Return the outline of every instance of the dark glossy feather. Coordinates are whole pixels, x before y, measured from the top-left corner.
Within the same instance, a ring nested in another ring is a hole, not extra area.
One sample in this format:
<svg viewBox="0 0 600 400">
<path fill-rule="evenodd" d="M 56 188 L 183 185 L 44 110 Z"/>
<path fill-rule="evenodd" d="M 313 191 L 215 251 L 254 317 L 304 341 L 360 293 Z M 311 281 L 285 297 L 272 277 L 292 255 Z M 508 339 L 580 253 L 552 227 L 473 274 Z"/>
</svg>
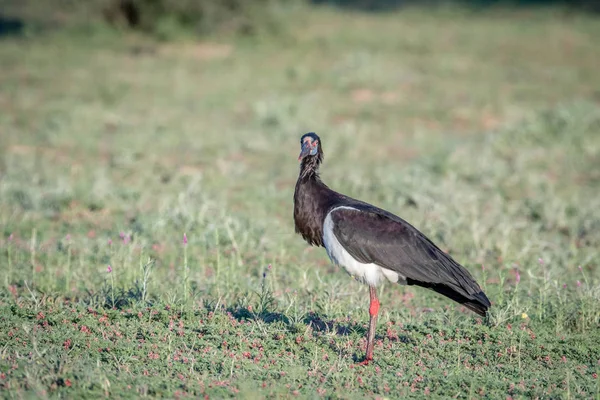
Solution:
<svg viewBox="0 0 600 400">
<path fill-rule="evenodd" d="M 332 214 L 335 236 L 343 247 L 357 260 L 363 263 L 373 263 L 396 272 L 407 278 L 408 284 L 417 285 L 431 289 L 450 298 L 483 315 L 490 305 L 489 301 L 468 271 L 440 249 L 423 234 L 407 222 L 389 212 L 359 201 L 347 201 L 345 205 L 356 209 L 337 209 Z"/>
</svg>

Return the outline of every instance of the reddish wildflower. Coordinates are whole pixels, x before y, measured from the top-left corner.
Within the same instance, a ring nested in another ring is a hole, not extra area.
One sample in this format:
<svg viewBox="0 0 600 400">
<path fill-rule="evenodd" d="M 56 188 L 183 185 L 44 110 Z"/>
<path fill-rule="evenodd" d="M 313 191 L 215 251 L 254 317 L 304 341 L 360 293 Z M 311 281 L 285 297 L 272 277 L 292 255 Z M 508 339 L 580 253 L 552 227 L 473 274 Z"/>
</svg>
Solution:
<svg viewBox="0 0 600 400">
<path fill-rule="evenodd" d="M 109 264 L 107 267 L 107 273 L 112 273 L 112 268 Z"/>
<path fill-rule="evenodd" d="M 15 234 L 11 233 L 8 238 L 9 241 L 12 241 L 14 237 L 14 235 Z"/>
<path fill-rule="evenodd" d="M 521 277 L 518 269 L 515 268 L 516 280 L 516 284 L 518 285 L 520 283 Z"/>
<path fill-rule="evenodd" d="M 69 234 L 68 233 L 65 237 L 65 239 L 67 242 L 71 240 L 71 235 Z"/>
<path fill-rule="evenodd" d="M 123 244 L 125 244 L 125 245 L 129 243 L 131 239 L 130 235 L 127 234 L 123 232 L 120 232 L 119 236 L 122 240 Z"/>
<path fill-rule="evenodd" d="M 112 244 L 112 239 L 109 238 L 107 242 L 110 247 Z"/>
<path fill-rule="evenodd" d="M 581 287 L 582 283 L 578 280 L 576 283 L 576 284 L 578 288 Z"/>
<path fill-rule="evenodd" d="M 544 261 L 541 257 L 537 259 L 539 260 L 538 261 L 540 265 L 544 265 L 545 262 Z"/>
<path fill-rule="evenodd" d="M 65 386 L 70 387 L 72 386 L 72 383 L 70 379 L 66 379 L 65 382 Z"/>
<path fill-rule="evenodd" d="M 183 236 L 183 244 L 186 245 L 187 245 L 188 241 L 188 239 L 186 233 L 184 233 Z"/>
</svg>

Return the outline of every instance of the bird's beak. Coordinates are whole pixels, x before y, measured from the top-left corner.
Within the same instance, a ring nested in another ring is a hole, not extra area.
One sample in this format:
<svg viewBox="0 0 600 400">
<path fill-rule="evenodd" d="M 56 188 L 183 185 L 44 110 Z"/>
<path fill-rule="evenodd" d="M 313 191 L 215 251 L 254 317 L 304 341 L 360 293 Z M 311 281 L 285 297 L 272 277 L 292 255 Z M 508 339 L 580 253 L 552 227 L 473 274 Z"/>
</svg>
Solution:
<svg viewBox="0 0 600 400">
<path fill-rule="evenodd" d="M 298 158 L 298 161 L 300 161 L 305 157 L 310 154 L 311 150 L 311 148 L 310 141 L 307 140 L 302 144 L 301 151 Z"/>
</svg>

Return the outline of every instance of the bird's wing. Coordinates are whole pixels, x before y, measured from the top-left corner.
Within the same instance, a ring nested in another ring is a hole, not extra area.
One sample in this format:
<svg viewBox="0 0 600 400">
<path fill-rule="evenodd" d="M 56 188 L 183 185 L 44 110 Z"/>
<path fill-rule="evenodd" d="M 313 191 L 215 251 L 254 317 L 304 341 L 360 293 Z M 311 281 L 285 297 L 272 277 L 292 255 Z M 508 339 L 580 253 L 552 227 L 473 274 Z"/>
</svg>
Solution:
<svg viewBox="0 0 600 400">
<path fill-rule="evenodd" d="M 334 235 L 345 249 L 357 260 L 363 263 L 373 263 L 390 270 L 397 272 L 411 281 L 415 284 L 428 287 L 433 287 L 441 285 L 451 289 L 468 298 L 474 297 L 478 298 L 482 290 L 467 270 L 442 251 L 419 231 L 407 222 L 392 214 L 370 207 L 361 209 L 347 208 L 334 209 L 331 213 Z"/>
</svg>

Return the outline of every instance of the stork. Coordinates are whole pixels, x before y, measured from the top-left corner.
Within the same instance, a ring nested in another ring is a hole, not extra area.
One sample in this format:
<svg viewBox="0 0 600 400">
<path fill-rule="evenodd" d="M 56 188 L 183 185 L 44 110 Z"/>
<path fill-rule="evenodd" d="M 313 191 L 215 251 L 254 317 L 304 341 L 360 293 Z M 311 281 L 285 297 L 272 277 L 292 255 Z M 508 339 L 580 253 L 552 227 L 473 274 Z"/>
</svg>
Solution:
<svg viewBox="0 0 600 400">
<path fill-rule="evenodd" d="M 331 189 L 320 180 L 319 167 L 323 159 L 322 141 L 315 133 L 311 132 L 301 136 L 300 169 L 294 195 L 294 215 L 295 229 L 310 245 L 325 247 L 327 254 L 333 263 L 342 267 L 357 280 L 369 286 L 370 300 L 366 355 L 362 364 L 367 365 L 372 359 L 377 318 L 380 305 L 375 288 L 386 280 L 406 285 L 415 285 L 430 289 L 449 298 L 482 316 L 486 316 L 491 303 L 478 284 L 468 271 L 412 225 L 394 214 L 367 203 L 341 194 Z"/>
</svg>

